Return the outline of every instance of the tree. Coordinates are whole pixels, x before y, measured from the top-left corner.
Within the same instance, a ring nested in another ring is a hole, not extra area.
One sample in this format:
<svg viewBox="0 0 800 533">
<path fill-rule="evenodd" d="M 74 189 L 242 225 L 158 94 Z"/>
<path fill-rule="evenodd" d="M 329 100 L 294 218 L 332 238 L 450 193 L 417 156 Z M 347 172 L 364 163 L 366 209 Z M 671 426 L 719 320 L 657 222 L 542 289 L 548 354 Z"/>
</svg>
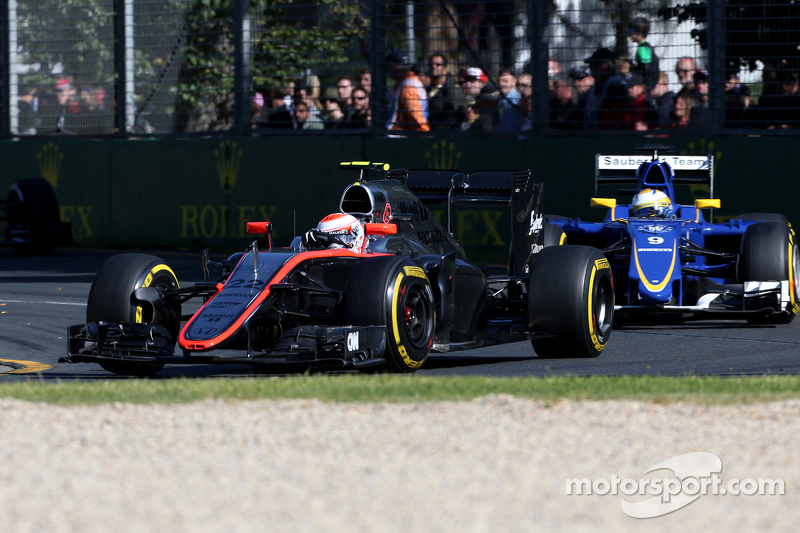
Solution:
<svg viewBox="0 0 800 533">
<path fill-rule="evenodd" d="M 318 69 L 322 65 L 334 65 L 351 61 L 355 42 L 366 37 L 366 26 L 359 4 L 340 0 L 314 0 L 314 9 L 293 5 L 293 0 L 273 0 L 269 2 L 250 0 L 252 56 L 251 60 L 252 84 L 256 87 L 281 87 L 301 75 L 306 68 Z M 233 46 L 233 0 L 199 0 L 187 14 L 187 43 L 183 49 L 183 62 L 179 83 L 180 103 L 178 117 L 178 131 L 228 130 L 233 124 L 234 51 Z"/>
<path fill-rule="evenodd" d="M 718 21 L 724 24 L 724 50 L 723 55 L 726 59 L 726 69 L 738 71 L 742 66 L 755 71 L 757 61 L 767 64 L 779 65 L 785 62 L 786 67 L 792 71 L 797 71 L 800 66 L 797 47 L 800 42 L 798 38 L 800 27 L 800 4 L 792 0 L 737 0 L 724 3 L 724 21 Z M 708 3 L 692 3 L 659 9 L 659 16 L 666 20 L 674 19 L 680 21 L 693 20 L 698 23 L 708 22 Z M 692 31 L 692 35 L 703 49 L 708 47 L 708 28 L 699 28 Z"/>
</svg>

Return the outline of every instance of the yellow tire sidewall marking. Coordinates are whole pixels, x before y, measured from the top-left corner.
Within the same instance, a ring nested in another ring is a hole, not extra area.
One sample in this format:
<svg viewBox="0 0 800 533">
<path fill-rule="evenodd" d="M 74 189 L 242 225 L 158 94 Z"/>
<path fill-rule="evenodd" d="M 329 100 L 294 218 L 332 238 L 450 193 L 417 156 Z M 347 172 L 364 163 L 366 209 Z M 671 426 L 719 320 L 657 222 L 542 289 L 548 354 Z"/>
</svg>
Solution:
<svg viewBox="0 0 800 533">
<path fill-rule="evenodd" d="M 395 282 L 392 299 L 392 323 L 394 338 L 399 352 L 405 364 L 410 368 L 416 368 L 422 365 L 425 360 L 417 362 L 411 359 L 400 339 L 397 313 L 398 309 L 398 301 L 399 289 L 402 281 L 405 276 L 403 272 L 400 272 Z M 423 278 L 427 279 L 422 269 L 419 269 Z M 416 267 L 404 267 L 404 270 L 418 268 Z M 416 273 L 411 275 L 419 276 Z"/>
<path fill-rule="evenodd" d="M 588 321 L 590 337 L 595 349 L 599 352 L 603 350 L 605 346 L 605 342 L 601 344 L 594 329 L 593 308 L 594 284 L 595 275 L 599 269 L 593 265 L 590 277 L 588 303 Z M 604 260 L 599 260 L 595 263 L 600 263 Z"/>
<path fill-rule="evenodd" d="M 164 270 L 168 271 L 175 280 L 179 288 L 179 285 L 176 276 L 170 267 L 163 263 L 157 265 L 152 269 L 148 273 L 147 277 L 141 287 L 149 287 L 153 280 L 155 275 L 156 274 L 161 271 Z M 141 323 L 143 318 L 143 308 L 137 305 L 136 310 L 135 323 Z"/>
<path fill-rule="evenodd" d="M 5 374 L 14 374 L 35 373 L 44 371 L 52 368 L 52 365 L 48 365 L 48 364 L 30 361 L 16 360 L 0 359 L 0 363 L 4 362 L 13 363 L 21 365 L 24 365 L 25 368 L 16 369 L 8 372 L 2 372 Z"/>
<path fill-rule="evenodd" d="M 798 310 L 800 310 L 800 306 L 796 302 L 797 297 L 795 287 L 795 276 L 793 260 L 794 258 L 793 251 L 794 253 L 794 231 L 790 225 L 788 244 L 788 271 L 790 287 L 789 286 L 790 298 L 790 312 L 795 315 L 798 314 Z"/>
</svg>

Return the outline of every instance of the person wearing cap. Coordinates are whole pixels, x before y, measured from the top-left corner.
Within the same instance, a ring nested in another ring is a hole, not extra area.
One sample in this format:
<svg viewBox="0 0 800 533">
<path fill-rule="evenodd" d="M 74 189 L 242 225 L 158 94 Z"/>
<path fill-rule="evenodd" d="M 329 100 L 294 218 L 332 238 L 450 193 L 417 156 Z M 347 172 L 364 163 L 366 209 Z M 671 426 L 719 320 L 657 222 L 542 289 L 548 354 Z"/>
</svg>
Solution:
<svg viewBox="0 0 800 533">
<path fill-rule="evenodd" d="M 633 68 L 632 73 L 637 73 L 641 75 L 645 83 L 647 92 L 653 89 L 658 80 L 659 68 L 659 60 L 652 47 L 646 40 L 650 30 L 651 24 L 647 18 L 639 16 L 632 21 L 629 28 L 631 40 L 638 45 L 633 60 Z"/>
<path fill-rule="evenodd" d="M 387 93 L 387 129 L 395 132 L 408 131 L 427 132 L 431 130 L 425 115 L 427 108 L 427 94 L 423 85 L 411 67 L 408 55 L 402 51 L 396 50 L 387 55 L 387 62 L 389 69 L 389 74 L 395 81 L 395 86 Z"/>
<path fill-rule="evenodd" d="M 769 129 L 784 129 L 800 127 L 800 93 L 797 73 L 791 70 L 787 63 L 783 61 L 775 71 L 775 81 L 778 86 L 778 94 L 762 94 L 759 100 L 758 106 L 761 125 Z"/>
<path fill-rule="evenodd" d="M 574 117 L 573 122 L 579 123 L 577 128 L 582 130 L 586 106 L 589 98 L 590 90 L 594 85 L 594 79 L 591 74 L 590 69 L 586 66 L 582 65 L 573 68 L 568 71 L 568 75 L 571 80 L 577 99 L 577 103 L 574 112 Z"/>
<path fill-rule="evenodd" d="M 468 106 L 474 105 L 477 98 L 485 84 L 484 79 L 488 79 L 480 68 L 474 67 L 465 68 L 460 77 L 461 81 L 461 94 L 456 102 L 456 108 L 462 124 L 462 129 L 465 120 L 469 120 L 467 116 Z"/>
<path fill-rule="evenodd" d="M 616 55 L 609 48 L 599 48 L 586 60 L 595 79 L 595 85 L 590 93 L 585 112 L 584 129 L 589 131 L 600 130 L 629 130 L 633 129 L 632 101 L 628 93 L 627 84 L 616 71 L 615 65 Z"/>
</svg>

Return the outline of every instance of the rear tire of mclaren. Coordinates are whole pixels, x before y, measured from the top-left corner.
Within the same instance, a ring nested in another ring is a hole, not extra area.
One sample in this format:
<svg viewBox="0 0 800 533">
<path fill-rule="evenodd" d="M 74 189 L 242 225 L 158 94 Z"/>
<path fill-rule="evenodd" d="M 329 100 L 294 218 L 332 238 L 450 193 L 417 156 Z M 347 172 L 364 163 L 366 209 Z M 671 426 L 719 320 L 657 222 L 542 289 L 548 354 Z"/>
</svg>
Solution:
<svg viewBox="0 0 800 533">
<path fill-rule="evenodd" d="M 435 327 L 435 304 L 430 284 L 423 270 L 408 259 L 395 256 L 366 259 L 357 264 L 348 279 L 343 301 L 344 317 L 346 325 L 369 325 L 386 326 L 386 348 L 384 353 L 387 371 L 408 373 L 418 370 L 424 363 L 432 346 Z"/>
<path fill-rule="evenodd" d="M 157 257 L 144 254 L 126 253 L 113 256 L 104 263 L 97 275 L 91 287 L 87 305 L 87 322 L 125 322 L 148 323 L 152 321 L 152 310 L 146 307 L 138 307 L 131 302 L 132 292 L 141 287 L 157 287 L 167 290 L 177 289 L 179 285 L 175 274 L 165 262 Z M 101 367 L 112 373 L 129 376 L 147 376 L 162 370 L 164 363 L 134 363 L 121 361 L 99 363 Z M 161 324 L 169 330 L 174 342 L 178 339 L 181 311 L 179 303 L 170 313 L 169 321 Z"/>
<path fill-rule="evenodd" d="M 11 204 L 8 208 L 8 226 L 26 226 L 34 230 L 44 231 L 45 229 L 58 223 L 60 219 L 58 203 L 53 188 L 46 179 L 39 177 L 32 177 L 18 180 L 12 184 L 6 199 Z M 54 239 L 45 238 L 40 242 L 32 242 L 13 244 L 14 249 L 19 255 L 28 256 L 46 255 L 52 251 L 56 244 Z"/>
<path fill-rule="evenodd" d="M 794 232 L 786 222 L 777 221 L 773 222 L 762 222 L 748 226 L 742 239 L 740 255 L 741 281 L 773 281 L 790 280 L 790 312 L 765 316 L 747 316 L 747 322 L 753 324 L 787 324 L 793 320 L 798 311 L 798 269 L 800 269 L 800 249 L 796 245 Z"/>
<path fill-rule="evenodd" d="M 596 357 L 601 354 L 611 334 L 614 306 L 614 294 L 610 266 L 602 252 L 592 247 L 568 245 L 545 248 L 535 255 L 531 262 L 528 292 L 529 333 L 544 333 L 550 336 L 530 340 L 539 358 L 581 358 Z"/>
</svg>

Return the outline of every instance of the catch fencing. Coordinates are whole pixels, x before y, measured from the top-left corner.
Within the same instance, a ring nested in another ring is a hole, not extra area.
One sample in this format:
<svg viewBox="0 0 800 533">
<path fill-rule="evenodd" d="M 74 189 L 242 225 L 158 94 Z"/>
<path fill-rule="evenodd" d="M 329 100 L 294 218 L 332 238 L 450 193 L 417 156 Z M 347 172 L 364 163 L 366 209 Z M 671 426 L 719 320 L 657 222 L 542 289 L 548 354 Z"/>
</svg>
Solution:
<svg viewBox="0 0 800 533">
<path fill-rule="evenodd" d="M 797 74 L 800 69 L 800 4 L 790 1 L 710 0 L 705 3 L 667 4 L 658 0 L 607 2 L 600 0 L 457 1 L 441 0 L 0 0 L 2 43 L 0 138 L 70 135 L 113 137 L 212 135 L 369 135 L 444 137 L 467 136 L 567 136 L 620 135 L 659 137 L 682 135 L 797 135 L 800 131 L 800 97 Z"/>
</svg>

